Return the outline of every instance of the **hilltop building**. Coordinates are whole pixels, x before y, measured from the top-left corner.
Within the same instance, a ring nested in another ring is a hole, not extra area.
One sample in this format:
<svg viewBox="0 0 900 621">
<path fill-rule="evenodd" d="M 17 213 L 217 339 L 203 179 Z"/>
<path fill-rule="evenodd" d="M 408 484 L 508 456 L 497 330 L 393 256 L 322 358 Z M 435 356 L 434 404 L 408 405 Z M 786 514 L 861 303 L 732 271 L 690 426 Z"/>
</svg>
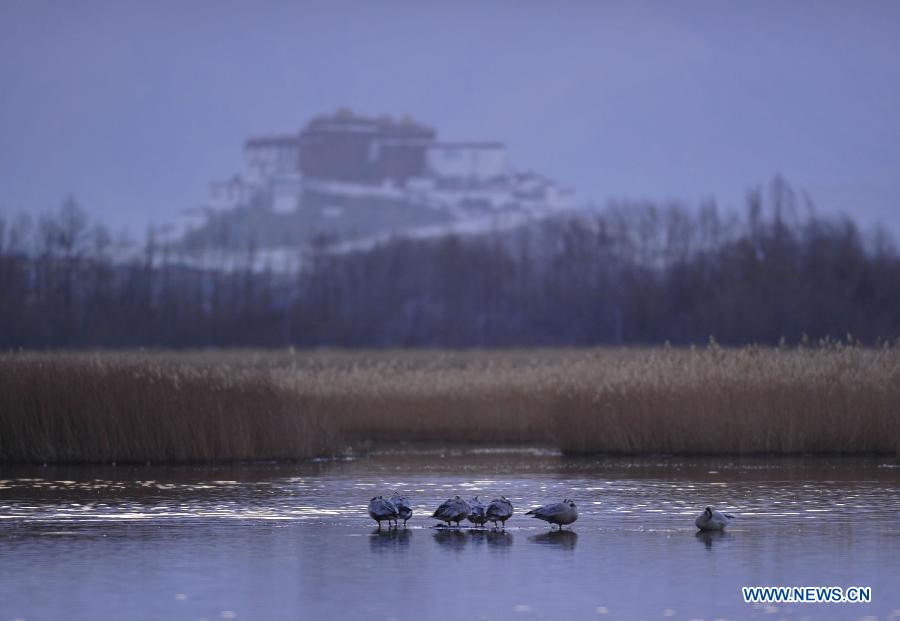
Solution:
<svg viewBox="0 0 900 621">
<path fill-rule="evenodd" d="M 273 177 L 296 174 L 300 171 L 299 137 L 295 135 L 281 135 L 249 138 L 245 143 L 244 152 L 246 182 L 251 185 L 263 184 Z"/>
<path fill-rule="evenodd" d="M 504 144 L 497 142 L 458 142 L 456 143 L 431 143 L 427 149 L 427 170 L 431 177 L 467 183 L 479 183 L 506 178 L 511 172 Z"/>
<path fill-rule="evenodd" d="M 553 209 L 568 206 L 571 196 L 546 179 L 535 174 L 515 172 L 509 162 L 505 146 L 498 142 L 441 142 L 435 129 L 406 117 L 395 119 L 388 116 L 372 117 L 360 116 L 347 109 L 340 109 L 333 114 L 314 117 L 299 133 L 249 138 L 244 144 L 244 173 L 210 185 L 208 207 L 215 211 L 229 210 L 240 206 L 263 205 L 277 212 L 292 212 L 302 207 L 307 193 L 401 200 L 438 208 L 488 208 Z"/>
<path fill-rule="evenodd" d="M 411 178 L 424 176 L 426 167 L 426 148 L 435 141 L 435 131 L 430 127 L 416 123 L 408 117 L 395 121 L 389 117 L 370 118 L 357 116 L 346 110 L 340 110 L 333 116 L 321 116 L 313 119 L 298 136 L 299 169 L 304 175 L 313 178 L 362 184 L 380 185 L 389 182 L 402 187 Z"/>
</svg>

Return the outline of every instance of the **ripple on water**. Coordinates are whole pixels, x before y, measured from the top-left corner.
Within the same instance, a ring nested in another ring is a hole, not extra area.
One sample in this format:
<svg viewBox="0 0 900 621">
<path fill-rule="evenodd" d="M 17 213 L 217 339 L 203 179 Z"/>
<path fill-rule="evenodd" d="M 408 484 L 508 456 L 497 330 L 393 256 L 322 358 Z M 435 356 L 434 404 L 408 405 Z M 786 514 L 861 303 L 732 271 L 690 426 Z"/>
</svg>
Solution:
<svg viewBox="0 0 900 621">
<path fill-rule="evenodd" d="M 448 453 L 436 463 L 433 452 L 415 456 L 390 454 L 348 462 L 215 468 L 125 469 L 67 469 L 58 476 L 5 472 L 0 482 L 0 550 L 18 562 L 0 567 L 0 600 L 26 618 L 66 617 L 65 597 L 108 599 L 110 590 L 123 594 L 117 605 L 144 609 L 148 592 L 169 594 L 163 599 L 183 609 L 160 609 L 159 618 L 214 618 L 229 610 L 239 618 L 253 618 L 253 607 L 276 601 L 294 616 L 327 618 L 339 610 L 348 617 L 389 618 L 399 597 L 415 608 L 451 593 L 465 593 L 466 602 L 489 618 L 583 618 L 602 614 L 622 618 L 770 616 L 765 607 L 749 608 L 735 597 L 740 585 L 771 579 L 776 584 L 866 584 L 876 592 L 891 593 L 900 572 L 896 507 L 900 505 L 900 470 L 872 465 L 840 469 L 798 465 L 713 463 L 612 461 L 568 462 L 557 455 L 522 453 Z M 506 494 L 518 509 L 505 531 L 431 528 L 430 511 L 455 493 L 485 497 Z M 366 514 L 367 498 L 397 490 L 411 494 L 415 513 L 408 528 L 376 530 Z M 526 508 L 572 496 L 579 505 L 580 520 L 561 532 L 522 516 Z M 692 520 L 707 503 L 737 515 L 737 521 L 725 533 L 697 533 Z M 9 586 L 27 578 L 61 585 L 58 597 L 36 602 Z M 887 618 L 892 611 L 876 601 L 871 611 L 860 606 L 852 611 Z M 838 609 L 824 607 L 803 611 L 816 619 Z M 379 593 L 377 598 L 346 598 L 349 593 Z M 90 559 L 91 571 L 78 571 L 80 559 Z M 69 584 L 79 584 L 79 592 L 64 590 Z M 123 554 L 136 561 L 123 566 Z M 697 574 L 698 566 L 717 569 Z M 204 595 L 179 598 L 172 593 Z"/>
</svg>

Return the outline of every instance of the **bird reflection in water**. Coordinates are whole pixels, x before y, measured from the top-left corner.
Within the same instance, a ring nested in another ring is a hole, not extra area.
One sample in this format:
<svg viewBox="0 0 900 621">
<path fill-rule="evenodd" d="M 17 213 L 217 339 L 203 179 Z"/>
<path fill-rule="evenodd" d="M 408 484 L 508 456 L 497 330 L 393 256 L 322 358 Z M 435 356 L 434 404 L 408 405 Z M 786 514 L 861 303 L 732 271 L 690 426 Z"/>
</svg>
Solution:
<svg viewBox="0 0 900 621">
<path fill-rule="evenodd" d="M 708 550 L 712 549 L 714 544 L 718 545 L 722 542 L 733 538 L 732 534 L 723 530 L 717 531 L 705 531 L 701 530 L 696 532 L 695 536 L 696 540 L 703 543 Z"/>
<path fill-rule="evenodd" d="M 480 545 L 485 544 L 491 547 L 504 548 L 512 545 L 513 539 L 512 533 L 504 531 L 480 529 L 472 529 L 468 531 L 469 537 L 475 545 Z"/>
<path fill-rule="evenodd" d="M 575 531 L 569 530 L 553 530 L 542 534 L 531 537 L 531 541 L 541 544 L 557 546 L 563 549 L 570 550 L 574 549 L 577 542 L 578 535 Z"/>
<path fill-rule="evenodd" d="M 383 530 L 374 529 L 369 537 L 370 549 L 378 552 L 399 549 L 405 550 L 409 545 L 410 539 L 412 535 L 412 529 L 393 529 Z"/>
<path fill-rule="evenodd" d="M 489 546 L 496 548 L 506 548 L 512 545 L 513 541 L 513 534 L 507 531 L 501 531 L 494 530 L 486 532 L 486 540 Z"/>
<path fill-rule="evenodd" d="M 436 528 L 434 534 L 434 541 L 438 544 L 444 547 L 455 550 L 461 550 L 467 543 L 469 538 L 466 533 L 460 530 L 447 528 Z"/>
</svg>

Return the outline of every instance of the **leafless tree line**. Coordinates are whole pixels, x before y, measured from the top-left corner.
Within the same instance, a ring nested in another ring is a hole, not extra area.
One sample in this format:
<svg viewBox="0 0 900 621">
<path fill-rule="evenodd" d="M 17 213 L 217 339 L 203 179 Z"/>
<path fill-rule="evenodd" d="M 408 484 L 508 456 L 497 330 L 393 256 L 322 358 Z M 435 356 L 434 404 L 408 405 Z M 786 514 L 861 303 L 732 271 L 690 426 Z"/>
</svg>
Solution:
<svg viewBox="0 0 900 621">
<path fill-rule="evenodd" d="M 261 261 L 254 245 L 208 248 L 202 254 L 150 232 L 139 253 L 123 258 L 105 227 L 92 224 L 73 200 L 67 200 L 58 213 L 34 221 L 24 216 L 0 219 L 0 348 L 300 346 L 383 347 L 580 346 L 608 344 L 705 343 L 711 335 L 723 344 L 792 342 L 847 335 L 871 343 L 900 338 L 900 261 L 889 234 L 881 229 L 865 235 L 851 219 L 818 216 L 806 199 L 777 178 L 768 190 L 750 193 L 743 213 L 722 213 L 712 201 L 696 209 L 646 202 L 619 202 L 601 211 L 555 217 L 511 231 L 421 240 L 399 238 L 359 252 L 334 252 L 324 241 L 298 253 L 300 267 L 289 271 Z"/>
</svg>

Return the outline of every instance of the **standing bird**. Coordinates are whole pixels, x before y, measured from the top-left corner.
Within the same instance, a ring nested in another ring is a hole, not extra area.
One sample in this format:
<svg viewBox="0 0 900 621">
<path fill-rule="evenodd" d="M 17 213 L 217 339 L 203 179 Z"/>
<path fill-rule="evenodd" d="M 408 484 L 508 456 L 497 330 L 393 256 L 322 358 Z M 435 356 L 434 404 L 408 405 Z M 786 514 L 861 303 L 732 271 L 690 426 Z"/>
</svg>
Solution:
<svg viewBox="0 0 900 621">
<path fill-rule="evenodd" d="M 563 502 L 545 505 L 532 510 L 526 513 L 526 514 L 559 526 L 559 530 L 562 530 L 563 525 L 567 525 L 574 522 L 578 519 L 578 515 L 575 503 L 567 498 Z"/>
<path fill-rule="evenodd" d="M 433 517 L 450 525 L 451 522 L 456 522 L 458 528 L 460 522 L 468 517 L 471 512 L 470 508 L 467 502 L 458 495 L 453 498 L 446 501 L 439 506 L 434 513 Z"/>
<path fill-rule="evenodd" d="M 396 509 L 399 519 L 404 519 L 404 527 L 406 527 L 406 521 L 412 517 L 412 510 L 409 498 L 395 493 L 392 497 L 390 501 Z"/>
<path fill-rule="evenodd" d="M 726 526 L 730 523 L 734 516 L 715 510 L 711 507 L 707 506 L 702 514 L 695 519 L 695 524 L 699 530 L 706 531 L 719 531 L 724 530 Z"/>
<path fill-rule="evenodd" d="M 499 520 L 505 529 L 505 521 L 509 519 L 513 514 L 513 505 L 505 496 L 501 496 L 492 500 L 487 507 L 485 513 L 486 520 L 493 522 L 495 529 Z"/>
<path fill-rule="evenodd" d="M 370 517 L 378 522 L 378 529 L 381 530 L 381 522 L 385 520 L 389 521 L 389 529 L 391 520 L 396 520 L 398 516 L 397 508 L 389 501 L 380 496 L 376 496 L 370 500 L 368 507 L 368 513 Z"/>
<path fill-rule="evenodd" d="M 467 518 L 469 521 L 478 526 L 483 526 L 488 520 L 485 513 L 485 505 L 479 501 L 477 495 L 473 500 L 469 502 L 470 512 Z"/>
</svg>

